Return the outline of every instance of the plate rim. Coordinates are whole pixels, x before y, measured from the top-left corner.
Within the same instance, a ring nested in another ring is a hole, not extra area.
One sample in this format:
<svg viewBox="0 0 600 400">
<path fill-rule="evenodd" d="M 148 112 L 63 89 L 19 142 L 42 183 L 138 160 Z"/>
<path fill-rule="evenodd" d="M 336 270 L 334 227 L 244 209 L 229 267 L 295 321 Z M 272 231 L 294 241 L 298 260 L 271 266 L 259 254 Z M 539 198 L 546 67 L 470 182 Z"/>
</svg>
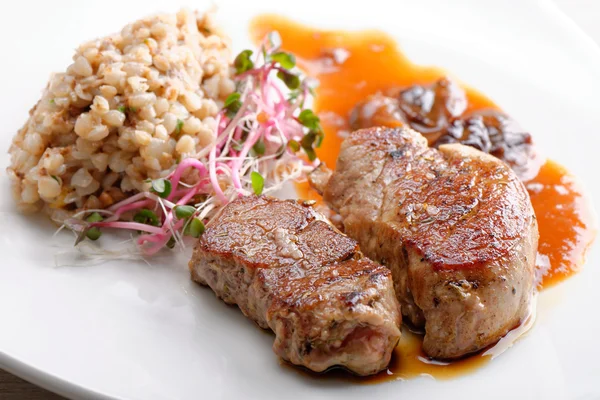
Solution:
<svg viewBox="0 0 600 400">
<path fill-rule="evenodd" d="M 92 398 L 104 400 L 121 400 L 125 398 L 109 393 L 88 386 L 73 382 L 39 368 L 23 359 L 8 354 L 0 349 L 0 368 L 11 374 L 39 387 L 67 398 Z M 540 9 L 540 18 L 544 18 L 561 30 L 562 34 L 571 44 L 575 43 L 586 52 L 587 59 L 600 67 L 600 44 L 595 42 L 575 21 L 568 16 L 551 0 L 538 1 L 528 0 L 531 4 Z"/>
</svg>

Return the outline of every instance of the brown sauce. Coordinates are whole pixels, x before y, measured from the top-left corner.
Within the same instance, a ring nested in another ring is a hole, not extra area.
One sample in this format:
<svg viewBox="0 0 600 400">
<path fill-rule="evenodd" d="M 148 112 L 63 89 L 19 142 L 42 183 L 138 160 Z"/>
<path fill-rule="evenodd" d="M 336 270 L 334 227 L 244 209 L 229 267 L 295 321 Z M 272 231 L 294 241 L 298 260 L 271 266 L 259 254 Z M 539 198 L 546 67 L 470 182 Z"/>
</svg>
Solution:
<svg viewBox="0 0 600 400">
<path fill-rule="evenodd" d="M 269 32 L 275 30 L 280 33 L 284 49 L 295 54 L 299 65 L 308 75 L 319 80 L 314 108 L 319 115 L 326 134 L 322 147 L 317 152 L 319 158 L 332 168 L 335 164 L 344 132 L 350 129 L 350 114 L 355 105 L 370 95 L 396 87 L 404 87 L 417 84 L 431 84 L 447 74 L 440 68 L 415 65 L 398 49 L 396 41 L 385 33 L 377 31 L 348 32 L 340 31 L 324 31 L 305 26 L 279 16 L 263 15 L 253 19 L 250 29 L 253 40 L 258 43 Z M 552 161 L 545 161 L 537 176 L 526 183 L 538 221 L 540 234 L 537 268 L 541 287 L 547 287 L 563 280 L 579 270 L 584 260 L 586 252 L 595 237 L 595 224 L 593 211 L 587 197 L 574 177 L 564 168 Z M 473 370 L 487 361 L 488 357 L 478 355 L 446 365 L 434 365 L 422 354 L 419 336 L 410 333 L 404 335 L 395 352 L 395 356 L 390 368 L 371 379 L 375 381 L 408 378 L 424 374 L 439 378 L 450 378 Z M 484 109 L 499 109 L 489 98 L 473 89 L 463 85 L 468 103 L 466 113 Z M 304 185 L 298 185 L 302 197 L 320 200 L 318 194 Z"/>
<path fill-rule="evenodd" d="M 288 366 L 297 372 L 309 378 L 318 378 L 326 376 L 328 381 L 333 380 L 356 382 L 371 384 L 397 380 L 405 380 L 422 376 L 428 376 L 442 380 L 455 378 L 475 371 L 484 365 L 490 360 L 491 356 L 476 355 L 448 363 L 431 360 L 424 354 L 421 348 L 422 340 L 421 335 L 414 333 L 403 327 L 401 341 L 394 350 L 391 361 L 387 369 L 373 376 L 365 377 L 359 377 L 340 369 L 332 369 L 324 373 L 319 374 L 303 368 L 300 369 L 288 363 L 282 361 L 282 365 Z"/>
</svg>

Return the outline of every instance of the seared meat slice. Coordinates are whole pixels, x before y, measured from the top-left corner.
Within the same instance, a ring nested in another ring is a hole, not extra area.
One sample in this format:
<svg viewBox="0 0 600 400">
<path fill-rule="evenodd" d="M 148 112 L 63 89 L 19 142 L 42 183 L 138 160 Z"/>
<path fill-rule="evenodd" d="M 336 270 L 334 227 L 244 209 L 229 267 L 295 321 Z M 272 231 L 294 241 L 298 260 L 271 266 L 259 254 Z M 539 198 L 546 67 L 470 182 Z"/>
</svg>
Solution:
<svg viewBox="0 0 600 400">
<path fill-rule="evenodd" d="M 426 138 L 408 128 L 372 128 L 353 132 L 342 144 L 336 170 L 327 182 L 327 171 L 323 168 L 317 169 L 311 177 L 314 186 L 323 192 L 324 199 L 342 218 L 346 233 L 358 241 L 366 255 L 391 269 L 402 312 L 415 326 L 425 326 L 424 350 L 429 356 L 440 358 L 456 358 L 478 350 L 496 341 L 517 325 L 526 315 L 534 284 L 534 266 L 538 237 L 537 225 L 528 194 L 514 172 L 498 159 L 469 147 L 458 144 L 441 145 L 439 150 L 428 148 Z"/>
<path fill-rule="evenodd" d="M 226 303 L 237 304 L 244 314 L 257 322 L 260 327 L 273 329 L 276 336 L 273 348 L 276 354 L 286 360 L 319 372 L 334 366 L 342 366 L 359 375 L 373 374 L 388 366 L 392 351 L 399 339 L 400 309 L 394 292 L 391 274 L 388 269 L 363 257 L 355 241 L 344 235 L 332 226 L 306 202 L 250 196 L 238 199 L 229 204 L 211 222 L 196 246 L 189 265 L 193 279 L 212 288 Z"/>
</svg>

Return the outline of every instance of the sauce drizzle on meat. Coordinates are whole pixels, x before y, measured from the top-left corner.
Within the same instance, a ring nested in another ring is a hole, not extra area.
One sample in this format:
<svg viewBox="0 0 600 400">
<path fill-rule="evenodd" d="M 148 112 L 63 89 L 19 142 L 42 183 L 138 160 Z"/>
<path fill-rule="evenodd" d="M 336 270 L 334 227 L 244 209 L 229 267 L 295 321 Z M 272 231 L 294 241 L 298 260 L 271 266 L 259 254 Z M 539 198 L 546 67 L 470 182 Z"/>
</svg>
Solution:
<svg viewBox="0 0 600 400">
<path fill-rule="evenodd" d="M 352 129 L 351 115 L 356 105 L 370 96 L 380 92 L 385 93 L 400 87 L 405 88 L 416 85 L 432 85 L 447 74 L 439 68 L 415 65 L 399 50 L 394 39 L 380 31 L 351 32 L 318 30 L 275 15 L 263 15 L 254 19 L 250 28 L 252 37 L 256 42 L 269 32 L 275 30 L 280 33 L 286 50 L 296 54 L 298 64 L 307 74 L 319 80 L 314 108 L 319 113 L 326 136 L 318 155 L 330 168 L 334 167 L 344 135 Z M 548 159 L 540 168 L 536 176 L 525 182 L 538 220 L 540 236 L 537 260 L 536 264 L 541 288 L 556 284 L 578 271 L 583 263 L 586 252 L 594 239 L 596 228 L 593 213 L 588 198 L 575 178 L 565 168 Z M 397 356 L 390 366 L 391 374 L 383 373 L 371 379 L 378 380 L 405 378 L 425 374 L 440 378 L 448 378 L 471 370 L 485 363 L 488 357 L 476 356 L 444 366 L 434 365 L 421 356 L 419 340 L 415 336 L 405 335 L 396 351 L 402 349 L 404 356 Z M 484 95 L 471 88 L 461 85 L 466 97 L 465 116 L 483 110 L 501 113 L 500 108 Z M 299 185 L 301 197 L 320 200 L 320 196 L 305 185 Z M 394 126 L 398 121 L 377 121 L 382 124 Z"/>
</svg>

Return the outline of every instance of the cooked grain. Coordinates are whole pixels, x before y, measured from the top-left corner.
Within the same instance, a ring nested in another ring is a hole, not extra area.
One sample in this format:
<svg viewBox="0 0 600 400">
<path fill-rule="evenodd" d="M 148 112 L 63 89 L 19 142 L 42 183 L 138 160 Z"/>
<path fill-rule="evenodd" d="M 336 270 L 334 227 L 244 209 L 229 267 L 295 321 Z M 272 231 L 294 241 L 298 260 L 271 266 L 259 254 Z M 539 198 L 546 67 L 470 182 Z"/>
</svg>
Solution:
<svg viewBox="0 0 600 400">
<path fill-rule="evenodd" d="M 229 42 L 214 24 L 210 13 L 203 15 L 183 10 L 174 15 L 159 15 L 143 19 L 128 25 L 118 34 L 85 43 L 78 48 L 66 72 L 53 75 L 26 123 L 14 138 L 10 149 L 11 163 L 8 171 L 19 208 L 23 211 L 45 210 L 58 222 L 71 212 L 90 207 L 106 207 L 136 192 L 149 189 L 147 179 L 163 177 L 171 172 L 179 159 L 199 151 L 214 140 L 215 117 L 224 100 L 235 88 L 231 75 Z"/>
</svg>

